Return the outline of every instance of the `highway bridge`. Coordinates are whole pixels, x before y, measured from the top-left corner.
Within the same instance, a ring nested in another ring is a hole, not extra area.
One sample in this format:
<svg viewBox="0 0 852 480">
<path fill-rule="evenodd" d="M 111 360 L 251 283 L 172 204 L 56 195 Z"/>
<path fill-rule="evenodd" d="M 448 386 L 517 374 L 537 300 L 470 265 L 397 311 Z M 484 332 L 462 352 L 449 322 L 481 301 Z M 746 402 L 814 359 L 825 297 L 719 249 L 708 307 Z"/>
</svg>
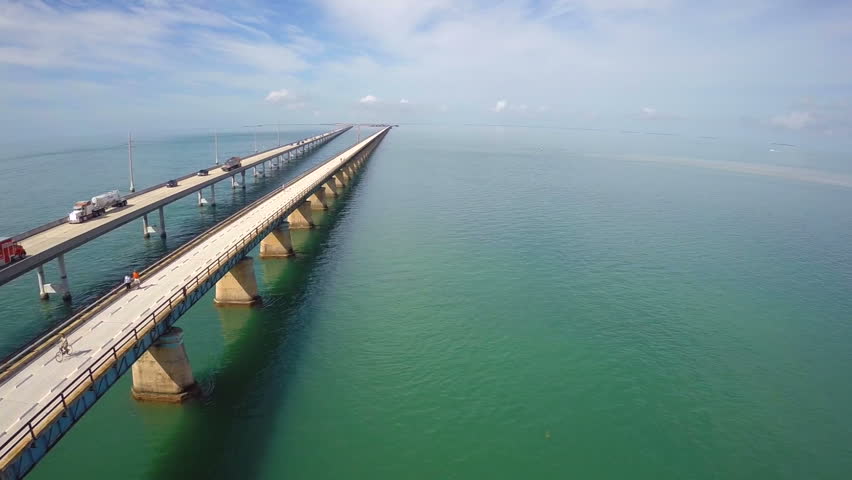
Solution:
<svg viewBox="0 0 852 480">
<path fill-rule="evenodd" d="M 242 159 L 240 167 L 226 172 L 217 165 L 208 167 L 209 175 L 198 176 L 193 172 L 179 178 L 177 187 L 168 187 L 165 182 L 127 196 L 128 206 L 109 209 L 106 215 L 92 219 L 80 224 L 70 224 L 65 217 L 12 237 L 22 245 L 28 254 L 26 258 L 0 269 L 0 286 L 33 269 L 37 269 L 39 294 L 43 299 L 53 292 L 62 294 L 64 299 L 70 300 L 71 293 L 63 254 L 135 219 L 142 218 L 142 234 L 147 237 L 150 233 L 158 233 L 165 238 L 166 232 L 164 206 L 193 193 L 198 193 L 199 203 L 215 204 L 215 183 L 230 179 L 232 187 L 245 186 L 245 172 L 251 168 L 257 176 L 265 176 L 267 167 L 278 168 L 282 162 L 301 155 L 333 139 L 352 127 L 346 126 L 326 133 L 260 152 Z M 60 285 L 47 284 L 42 266 L 53 259 L 57 259 L 60 276 Z M 159 224 L 157 229 L 149 224 L 148 215 L 156 210 L 159 214 Z M 210 199 L 204 199 L 201 192 L 209 188 Z M 237 181 L 237 175 L 241 176 L 241 181 Z"/>
<path fill-rule="evenodd" d="M 257 285 L 249 252 L 260 244 L 260 257 L 285 257 L 293 254 L 289 229 L 313 227 L 311 210 L 327 208 L 330 199 L 349 186 L 350 181 L 388 132 L 389 126 L 359 142 L 242 209 L 146 269 L 139 287 L 130 290 L 116 289 L 76 315 L 58 331 L 52 332 L 0 365 L 0 479 L 23 478 L 128 369 L 133 371 L 133 396 L 140 400 L 179 402 L 191 397 L 197 389 L 182 341 L 183 332 L 173 324 L 204 294 L 215 287 L 215 303 L 223 305 L 247 305 L 258 301 Z M 59 334 L 68 339 L 72 353 L 63 356 L 58 350 Z"/>
</svg>

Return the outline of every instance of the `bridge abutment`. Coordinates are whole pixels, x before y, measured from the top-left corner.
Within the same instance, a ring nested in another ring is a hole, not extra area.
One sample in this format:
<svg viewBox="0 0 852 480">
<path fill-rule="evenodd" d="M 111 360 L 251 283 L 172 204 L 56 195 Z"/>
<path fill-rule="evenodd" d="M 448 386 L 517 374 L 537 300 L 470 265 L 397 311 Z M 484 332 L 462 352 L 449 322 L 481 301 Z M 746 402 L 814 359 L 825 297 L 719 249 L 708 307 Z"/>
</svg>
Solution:
<svg viewBox="0 0 852 480">
<path fill-rule="evenodd" d="M 274 230 L 260 242 L 260 258 L 282 258 L 294 255 L 294 250 L 292 246 L 292 242 L 289 228 L 289 224 L 285 222 L 278 228 Z"/>
<path fill-rule="evenodd" d="M 291 229 L 309 229 L 314 226 L 310 201 L 305 201 L 295 209 L 288 217 L 288 221 Z"/>
<path fill-rule="evenodd" d="M 183 330 L 177 327 L 172 327 L 153 344 L 131 367 L 133 384 L 131 391 L 134 398 L 141 401 L 168 403 L 180 403 L 195 395 L 198 390 L 183 342 Z"/>
<path fill-rule="evenodd" d="M 254 269 L 253 259 L 249 256 L 241 260 L 224 276 L 216 283 L 214 302 L 218 305 L 252 305 L 260 300 Z"/>
</svg>

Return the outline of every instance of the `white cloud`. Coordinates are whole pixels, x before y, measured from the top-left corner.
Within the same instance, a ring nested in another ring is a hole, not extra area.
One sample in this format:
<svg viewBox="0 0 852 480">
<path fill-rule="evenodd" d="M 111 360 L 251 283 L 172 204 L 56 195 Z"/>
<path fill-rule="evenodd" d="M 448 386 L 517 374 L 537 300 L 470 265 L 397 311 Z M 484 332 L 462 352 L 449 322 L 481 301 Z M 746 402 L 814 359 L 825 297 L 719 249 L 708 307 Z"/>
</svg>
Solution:
<svg viewBox="0 0 852 480">
<path fill-rule="evenodd" d="M 408 104 L 410 103 L 408 99 L 402 98 L 399 103 L 402 104 Z"/>
<path fill-rule="evenodd" d="M 379 100 L 375 96 L 368 94 L 360 99 L 358 103 L 365 104 L 373 104 L 377 102 Z"/>
<path fill-rule="evenodd" d="M 288 99 L 289 93 L 286 89 L 279 89 L 281 90 L 272 91 L 266 96 L 265 101 L 272 103 L 279 103 L 284 101 Z"/>
<path fill-rule="evenodd" d="M 816 119 L 810 112 L 796 111 L 775 116 L 770 119 L 770 123 L 775 126 L 792 130 L 801 130 L 814 124 Z"/>
<path fill-rule="evenodd" d="M 508 106 L 508 101 L 504 99 L 500 99 L 502 100 L 498 100 L 492 110 L 497 113 L 504 111 Z"/>
</svg>

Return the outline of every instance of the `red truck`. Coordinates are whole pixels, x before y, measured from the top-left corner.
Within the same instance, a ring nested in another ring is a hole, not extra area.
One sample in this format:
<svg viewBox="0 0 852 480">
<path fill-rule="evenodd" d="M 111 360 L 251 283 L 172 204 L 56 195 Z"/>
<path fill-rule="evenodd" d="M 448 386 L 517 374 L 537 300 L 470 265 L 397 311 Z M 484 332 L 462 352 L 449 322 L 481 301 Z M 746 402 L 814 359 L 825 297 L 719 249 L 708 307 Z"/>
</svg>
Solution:
<svg viewBox="0 0 852 480">
<path fill-rule="evenodd" d="M 27 254 L 23 247 L 11 238 L 0 238 L 0 268 L 12 263 L 12 262 L 23 259 Z"/>
</svg>

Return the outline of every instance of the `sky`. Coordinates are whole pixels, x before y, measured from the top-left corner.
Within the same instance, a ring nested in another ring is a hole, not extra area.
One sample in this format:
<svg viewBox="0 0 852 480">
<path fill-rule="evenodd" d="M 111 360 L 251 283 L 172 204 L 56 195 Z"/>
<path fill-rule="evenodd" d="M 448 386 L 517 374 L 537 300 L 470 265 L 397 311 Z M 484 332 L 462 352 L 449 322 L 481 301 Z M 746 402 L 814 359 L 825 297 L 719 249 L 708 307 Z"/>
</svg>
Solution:
<svg viewBox="0 0 852 480">
<path fill-rule="evenodd" d="M 689 1 L 669 0 L 347 0 L 285 1 L 241 0 L 219 1 L 0 1 L 0 141 L 38 136 L 45 129 L 83 135 L 95 132 L 158 129 L 226 129 L 248 124 L 350 122 L 525 125 L 638 130 L 713 136 L 754 136 L 778 141 L 851 144 L 852 133 L 852 1 L 721 0 Z"/>
</svg>

